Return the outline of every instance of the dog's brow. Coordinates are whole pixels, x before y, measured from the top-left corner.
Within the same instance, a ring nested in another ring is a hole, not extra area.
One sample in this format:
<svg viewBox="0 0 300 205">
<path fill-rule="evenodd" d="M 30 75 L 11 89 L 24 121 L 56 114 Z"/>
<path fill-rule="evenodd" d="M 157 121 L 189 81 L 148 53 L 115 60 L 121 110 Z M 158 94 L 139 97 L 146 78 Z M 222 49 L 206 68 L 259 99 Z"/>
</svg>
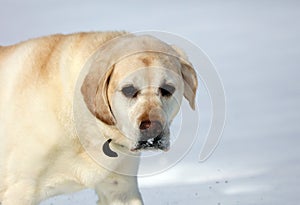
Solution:
<svg viewBox="0 0 300 205">
<path fill-rule="evenodd" d="M 172 81 L 169 79 L 164 78 L 164 80 L 163 78 L 160 84 L 161 85 L 166 85 L 174 87 L 176 87 L 176 83 Z"/>
</svg>

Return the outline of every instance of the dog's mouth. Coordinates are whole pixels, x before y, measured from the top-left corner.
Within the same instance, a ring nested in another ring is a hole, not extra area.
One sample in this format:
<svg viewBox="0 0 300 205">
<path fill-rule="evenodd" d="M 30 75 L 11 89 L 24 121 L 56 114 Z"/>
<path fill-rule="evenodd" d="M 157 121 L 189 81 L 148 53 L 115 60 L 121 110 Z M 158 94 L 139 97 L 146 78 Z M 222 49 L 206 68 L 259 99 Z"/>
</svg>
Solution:
<svg viewBox="0 0 300 205">
<path fill-rule="evenodd" d="M 131 149 L 131 151 L 135 151 L 150 150 L 159 150 L 168 151 L 170 146 L 170 144 L 169 137 L 162 134 L 154 138 L 149 139 L 146 141 L 138 141 L 135 146 L 135 147 Z"/>
</svg>

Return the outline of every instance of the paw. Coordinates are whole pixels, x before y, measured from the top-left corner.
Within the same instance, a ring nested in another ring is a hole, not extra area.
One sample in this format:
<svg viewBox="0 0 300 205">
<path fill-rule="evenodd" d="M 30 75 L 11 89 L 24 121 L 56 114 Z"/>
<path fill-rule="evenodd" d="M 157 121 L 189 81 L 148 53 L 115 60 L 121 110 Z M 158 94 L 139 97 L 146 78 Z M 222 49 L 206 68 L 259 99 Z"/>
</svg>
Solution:
<svg viewBox="0 0 300 205">
<path fill-rule="evenodd" d="M 103 201 L 99 201 L 98 200 L 97 205 L 144 205 L 142 201 L 139 199 L 133 199 L 129 201 L 124 202 L 126 201 L 118 201 L 120 200 L 116 201 L 108 202 L 103 203 Z"/>
</svg>

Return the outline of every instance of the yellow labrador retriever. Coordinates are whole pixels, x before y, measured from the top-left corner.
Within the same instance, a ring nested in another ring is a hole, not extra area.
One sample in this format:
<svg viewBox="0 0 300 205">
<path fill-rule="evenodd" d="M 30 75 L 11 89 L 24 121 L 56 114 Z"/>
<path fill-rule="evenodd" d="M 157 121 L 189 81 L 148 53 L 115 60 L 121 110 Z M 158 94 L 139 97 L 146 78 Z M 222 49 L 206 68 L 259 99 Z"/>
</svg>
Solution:
<svg viewBox="0 0 300 205">
<path fill-rule="evenodd" d="M 136 177 L 123 175 L 103 167 L 93 159 L 86 149 L 86 144 L 93 144 L 93 140 L 86 143 L 79 140 L 90 134 L 99 139 L 108 140 L 114 148 L 130 153 L 138 153 L 142 150 L 152 149 L 157 150 L 168 150 L 170 145 L 169 140 L 169 127 L 180 107 L 182 96 L 186 98 L 193 109 L 197 84 L 196 73 L 182 51 L 148 35 L 138 36 L 122 32 L 92 32 L 67 35 L 54 35 L 31 40 L 11 46 L 0 47 L 0 199 L 1 205 L 34 205 L 51 196 L 87 188 L 95 189 L 99 198 L 98 205 L 139 205 L 143 204 L 138 188 Z M 128 163 L 124 157 L 100 155 L 100 156 L 106 164 L 114 164 L 114 167 L 128 166 L 136 172 L 139 163 Z M 84 113 L 90 114 L 97 123 L 98 133 L 89 133 L 91 126 L 85 119 Z M 75 106 L 74 94 L 78 92 L 84 106 Z M 75 121 L 74 112 L 80 120 L 79 126 Z M 99 149 L 94 152 L 104 153 Z M 87 72 L 81 71 L 87 67 Z M 78 80 L 81 75 L 82 81 Z"/>
</svg>

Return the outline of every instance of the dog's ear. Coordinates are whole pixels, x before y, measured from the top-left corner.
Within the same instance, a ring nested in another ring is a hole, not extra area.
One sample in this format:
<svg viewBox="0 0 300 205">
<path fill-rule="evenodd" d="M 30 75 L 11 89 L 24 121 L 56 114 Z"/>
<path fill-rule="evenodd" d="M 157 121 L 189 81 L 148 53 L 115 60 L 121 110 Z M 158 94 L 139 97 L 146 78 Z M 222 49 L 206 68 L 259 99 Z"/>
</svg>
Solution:
<svg viewBox="0 0 300 205">
<path fill-rule="evenodd" d="M 112 66 L 108 69 L 102 68 L 91 68 L 89 72 L 85 78 L 81 88 L 81 93 L 83 94 L 84 100 L 88 108 L 93 115 L 103 122 L 109 125 L 113 125 L 115 124 L 115 120 L 112 113 L 108 100 L 107 91 L 110 78 L 114 66 Z M 102 66 L 100 62 L 98 66 Z"/>
<path fill-rule="evenodd" d="M 82 85 L 81 90 L 84 100 L 88 108 L 93 115 L 100 120 L 105 123 L 109 125 L 115 125 L 116 123 L 115 119 L 111 110 L 108 98 L 108 86 L 110 82 L 110 77 L 113 71 L 115 63 L 120 59 L 126 54 L 124 47 L 124 42 L 130 43 L 130 39 L 134 36 L 132 35 L 121 35 L 107 41 L 107 42 L 102 45 L 100 49 L 91 57 L 90 61 L 88 74 L 86 76 Z"/>
<path fill-rule="evenodd" d="M 181 72 L 184 82 L 184 95 L 187 100 L 188 100 L 190 105 L 193 110 L 195 109 L 195 102 L 196 92 L 198 85 L 197 75 L 192 65 L 188 60 L 188 58 L 184 52 L 179 48 L 173 45 L 172 46 L 172 47 L 176 52 L 178 55 L 181 65 Z"/>
</svg>

